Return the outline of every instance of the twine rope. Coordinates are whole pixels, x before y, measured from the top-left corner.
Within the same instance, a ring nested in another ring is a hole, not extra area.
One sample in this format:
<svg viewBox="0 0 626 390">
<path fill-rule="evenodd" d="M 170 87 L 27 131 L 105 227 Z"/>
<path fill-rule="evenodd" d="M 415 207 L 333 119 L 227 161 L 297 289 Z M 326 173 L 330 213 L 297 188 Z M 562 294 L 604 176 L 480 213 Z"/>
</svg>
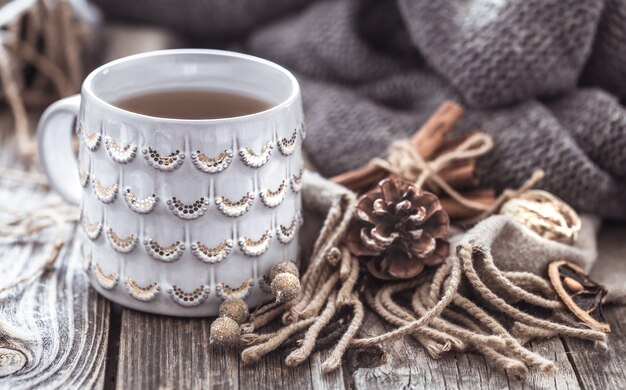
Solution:
<svg viewBox="0 0 626 390">
<path fill-rule="evenodd" d="M 545 280 L 529 272 L 501 272 L 490 257 L 471 244 L 463 244 L 432 274 L 423 274 L 409 281 L 383 284 L 374 295 L 373 286 L 365 279 L 359 279 L 359 262 L 341 242 L 355 207 L 355 197 L 350 195 L 333 204 L 316 245 L 309 267 L 302 279 L 302 293 L 289 305 L 270 304 L 257 310 L 246 327 L 254 330 L 283 314 L 283 328 L 268 334 L 249 333 L 241 336 L 241 343 L 248 347 L 242 353 L 243 362 L 256 361 L 266 354 L 281 347 L 290 348 L 286 363 L 293 365 L 302 363 L 316 350 L 335 345 L 331 355 L 321 366 L 326 373 L 339 367 L 345 351 L 351 347 L 361 348 L 373 346 L 409 335 L 415 338 L 431 356 L 436 358 L 446 351 L 476 351 L 482 354 L 494 365 L 515 375 L 525 375 L 532 366 L 549 373 L 555 371 L 555 363 L 523 346 L 531 338 L 562 335 L 595 341 L 598 345 L 605 345 L 606 336 L 600 332 L 568 325 L 562 306 L 554 300 L 555 295 Z M 363 305 L 357 289 L 362 289 L 365 302 L 385 321 L 396 328 L 377 336 L 362 338 L 355 338 L 363 322 Z M 492 283 L 508 300 L 523 301 L 552 313 L 545 319 L 517 309 L 486 286 Z M 332 319 L 345 312 L 343 308 L 349 308 L 352 316 L 349 323 L 334 323 Z M 395 300 L 394 295 L 407 294 L 411 297 L 409 308 L 405 307 Z M 496 319 L 495 315 L 510 318 L 513 325 L 508 329 Z M 472 291 L 471 299 L 463 295 L 466 290 L 460 290 L 462 280 Z M 480 277 L 475 268 L 479 263 L 481 268 Z"/>
<path fill-rule="evenodd" d="M 497 211 L 507 201 L 517 196 L 531 188 L 545 176 L 543 170 L 535 170 L 530 178 L 516 190 L 508 189 L 502 192 L 494 202 L 488 205 L 469 199 L 457 191 L 442 178 L 441 172 L 455 162 L 473 160 L 488 153 L 493 147 L 493 139 L 487 134 L 480 131 L 471 135 L 459 145 L 449 151 L 443 153 L 431 161 L 426 161 L 415 149 L 409 140 L 398 140 L 393 142 L 388 149 L 388 155 L 387 159 L 375 158 L 370 163 L 413 183 L 419 188 L 423 188 L 427 181 L 433 184 L 464 207 L 481 212 L 476 220 L 483 219 Z"/>
<path fill-rule="evenodd" d="M 461 268 L 459 258 L 453 257 L 452 259 L 451 282 L 440 301 L 434 306 L 422 317 L 399 328 L 384 334 L 374 337 L 359 339 L 353 339 L 351 344 L 356 347 L 365 347 L 384 342 L 393 339 L 399 338 L 418 329 L 423 326 L 427 326 L 432 318 L 439 316 L 452 300 L 461 280 Z"/>
</svg>

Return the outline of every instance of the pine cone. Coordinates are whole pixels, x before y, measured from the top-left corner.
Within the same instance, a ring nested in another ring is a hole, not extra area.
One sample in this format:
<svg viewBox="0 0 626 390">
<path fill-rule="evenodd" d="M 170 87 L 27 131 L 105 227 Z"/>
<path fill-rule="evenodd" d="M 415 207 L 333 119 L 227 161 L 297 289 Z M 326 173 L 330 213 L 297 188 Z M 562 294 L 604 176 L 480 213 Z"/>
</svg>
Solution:
<svg viewBox="0 0 626 390">
<path fill-rule="evenodd" d="M 440 264 L 449 255 L 449 243 L 445 240 L 449 231 L 449 219 L 436 195 L 421 190 L 409 183 L 395 178 L 388 178 L 383 180 L 372 190 L 360 197 L 357 204 L 356 216 L 351 225 L 346 238 L 346 245 L 350 252 L 365 262 L 369 271 L 374 277 L 385 280 L 412 278 L 420 273 L 425 267 Z"/>
</svg>

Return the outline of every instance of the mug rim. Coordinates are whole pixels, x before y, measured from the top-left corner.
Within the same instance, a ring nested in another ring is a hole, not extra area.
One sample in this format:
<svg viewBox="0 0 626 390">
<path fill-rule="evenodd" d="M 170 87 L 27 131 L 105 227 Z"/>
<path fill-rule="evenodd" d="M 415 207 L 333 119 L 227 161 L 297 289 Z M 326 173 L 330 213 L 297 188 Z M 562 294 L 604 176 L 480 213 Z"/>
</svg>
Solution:
<svg viewBox="0 0 626 390">
<path fill-rule="evenodd" d="M 146 52 L 123 57 L 106 63 L 98 67 L 89 73 L 83 82 L 81 90 L 81 94 L 87 95 L 90 101 L 119 114 L 145 120 L 149 120 L 161 122 L 185 124 L 214 124 L 219 123 L 253 119 L 260 116 L 264 116 L 273 112 L 278 111 L 293 104 L 298 98 L 300 94 L 300 88 L 296 78 L 289 70 L 271 61 L 258 57 L 250 55 L 226 50 L 208 49 L 167 49 Z M 98 96 L 94 91 L 92 87 L 93 79 L 98 75 L 117 65 L 130 61 L 155 57 L 177 55 L 201 55 L 222 56 L 240 59 L 252 62 L 273 68 L 287 77 L 290 83 L 291 90 L 288 97 L 280 102 L 265 110 L 245 115 L 221 118 L 203 119 L 192 119 L 160 117 L 142 114 L 120 108 L 106 101 Z"/>
</svg>

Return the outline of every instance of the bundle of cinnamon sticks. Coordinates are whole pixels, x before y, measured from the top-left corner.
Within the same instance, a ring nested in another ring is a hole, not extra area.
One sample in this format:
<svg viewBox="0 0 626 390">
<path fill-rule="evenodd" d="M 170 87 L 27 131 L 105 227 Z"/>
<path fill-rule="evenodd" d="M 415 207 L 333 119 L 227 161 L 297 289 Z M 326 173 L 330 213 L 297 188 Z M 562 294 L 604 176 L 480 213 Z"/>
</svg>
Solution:
<svg viewBox="0 0 626 390">
<path fill-rule="evenodd" d="M 410 140 L 410 144 L 425 161 L 430 161 L 460 145 L 474 133 L 468 133 L 452 139 L 446 139 L 447 135 L 453 130 L 464 111 L 462 107 L 452 101 L 445 101 L 414 135 Z M 495 190 L 490 188 L 479 188 L 480 184 L 477 169 L 477 162 L 475 158 L 451 163 L 439 172 L 439 176 L 466 199 L 486 205 L 493 204 L 496 198 Z M 370 189 L 381 180 L 390 175 L 388 171 L 378 165 L 371 163 L 365 166 L 352 170 L 331 178 L 333 182 L 343 185 L 358 193 L 363 193 Z M 441 203 L 451 219 L 465 219 L 477 216 L 481 211 L 464 205 L 446 194 L 439 191 L 437 187 L 427 180 L 424 185 L 425 189 L 436 193 L 440 198 Z"/>
</svg>

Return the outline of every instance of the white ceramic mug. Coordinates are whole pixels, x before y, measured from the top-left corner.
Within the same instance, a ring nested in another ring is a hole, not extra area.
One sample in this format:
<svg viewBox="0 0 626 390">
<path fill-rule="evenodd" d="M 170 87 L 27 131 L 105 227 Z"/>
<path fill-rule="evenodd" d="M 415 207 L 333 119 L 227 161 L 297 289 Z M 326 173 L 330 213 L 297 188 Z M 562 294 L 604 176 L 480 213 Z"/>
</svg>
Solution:
<svg viewBox="0 0 626 390">
<path fill-rule="evenodd" d="M 301 221 L 301 177 L 303 166 L 301 146 L 305 136 L 300 91 L 296 79 L 284 68 L 263 59 L 225 51 L 186 49 L 150 52 L 116 60 L 93 71 L 83 83 L 81 94 L 63 99 L 50 106 L 41 118 L 38 128 L 39 153 L 42 165 L 52 185 L 67 201 L 81 205 L 81 241 L 84 266 L 95 289 L 110 300 L 138 310 L 178 316 L 214 316 L 226 292 L 246 296 L 247 303 L 253 307 L 272 298 L 259 287 L 259 281 L 277 262 L 298 260 L 297 234 Z M 148 92 L 190 89 L 217 90 L 250 96 L 270 103 L 272 108 L 254 114 L 230 118 L 199 120 L 158 118 L 131 112 L 115 107 L 112 102 Z M 80 143 L 78 160 L 74 155 L 71 142 L 71 130 L 74 119 Z"/>
</svg>

